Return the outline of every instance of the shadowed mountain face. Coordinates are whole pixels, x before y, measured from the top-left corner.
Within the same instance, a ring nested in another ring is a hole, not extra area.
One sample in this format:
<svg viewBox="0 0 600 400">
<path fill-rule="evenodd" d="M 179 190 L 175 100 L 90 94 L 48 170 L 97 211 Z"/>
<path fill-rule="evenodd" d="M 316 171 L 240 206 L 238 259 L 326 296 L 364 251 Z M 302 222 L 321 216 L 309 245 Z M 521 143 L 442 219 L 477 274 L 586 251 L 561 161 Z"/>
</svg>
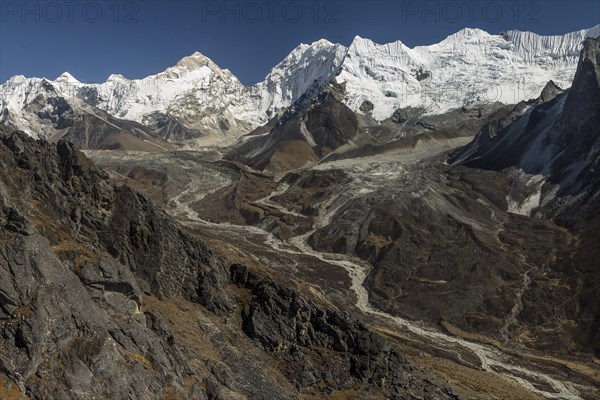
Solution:
<svg viewBox="0 0 600 400">
<path fill-rule="evenodd" d="M 358 122 L 354 113 L 337 98 L 334 87 L 330 87 L 329 91 L 323 93 L 306 106 L 300 102 L 287 111 L 277 122 L 268 134 L 250 138 L 242 145 L 232 151 L 226 158 L 237 160 L 258 170 L 274 171 L 279 174 L 283 172 L 302 167 L 308 163 L 317 161 L 346 143 L 355 136 L 358 130 Z"/>
<path fill-rule="evenodd" d="M 538 176 L 536 187 L 528 190 L 538 198 L 534 205 L 541 215 L 554 216 L 572 224 L 576 215 L 589 216 L 598 211 L 598 191 L 600 187 L 600 176 L 598 172 L 600 161 L 600 39 L 587 38 L 584 45 L 572 87 L 564 93 L 548 97 L 549 88 L 542 93 L 540 104 L 533 105 L 508 126 L 496 132 L 480 132 L 471 144 L 453 155 L 453 162 L 476 168 L 495 170 L 513 169 L 518 177 Z"/>
<path fill-rule="evenodd" d="M 68 141 L 74 144 L 80 149 L 141 151 L 154 152 L 158 152 L 175 149 L 175 146 L 167 142 L 147 127 L 135 122 L 117 119 L 104 112 L 95 111 L 94 113 L 82 113 L 72 120 L 67 133 L 61 136 L 51 138 L 54 141 L 59 139 Z"/>
</svg>

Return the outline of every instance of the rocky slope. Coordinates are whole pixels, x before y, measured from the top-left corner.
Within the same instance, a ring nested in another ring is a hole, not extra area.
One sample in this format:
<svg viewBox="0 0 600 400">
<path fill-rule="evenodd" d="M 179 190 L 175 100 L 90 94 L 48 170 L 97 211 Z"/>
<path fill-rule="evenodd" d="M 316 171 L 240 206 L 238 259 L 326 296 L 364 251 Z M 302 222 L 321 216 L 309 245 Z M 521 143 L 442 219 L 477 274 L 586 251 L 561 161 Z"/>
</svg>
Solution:
<svg viewBox="0 0 600 400">
<path fill-rule="evenodd" d="M 0 307 L 0 347 L 0 395 L 4 398 L 131 398 L 136 399 L 297 398 L 303 393 L 377 397 L 406 398 L 413 394 L 425 394 L 424 398 L 455 399 L 453 392 L 428 380 L 382 339 L 348 316 L 329 311 L 292 290 L 239 266 L 227 266 L 222 257 L 171 219 L 141 195 L 126 186 L 112 186 L 108 176 L 65 141 L 54 145 L 28 138 L 25 134 L 0 132 Z M 319 362 L 325 348 L 331 363 Z"/>
<path fill-rule="evenodd" d="M 519 104 L 485 126 L 472 143 L 455 152 L 453 167 L 433 158 L 408 165 L 366 166 L 373 173 L 354 175 L 360 180 L 340 187 L 339 191 L 370 187 L 373 192 L 352 198 L 337 209 L 328 224 L 311 235 L 308 243 L 322 251 L 352 254 L 369 261 L 374 267 L 366 282 L 372 302 L 383 310 L 412 318 L 449 322 L 471 331 L 483 332 L 506 341 L 515 341 L 557 350 L 565 346 L 598 353 L 598 340 L 594 332 L 597 309 L 594 302 L 598 269 L 582 260 L 597 249 L 598 179 L 600 124 L 600 86 L 598 77 L 600 39 L 588 38 L 584 44 L 572 87 L 564 92 L 551 81 L 536 101 Z M 552 331 L 567 341 L 558 344 L 547 333 Z M 514 213 L 521 214 L 554 219 L 525 218 Z M 374 176 L 387 171 L 384 181 Z M 543 317 L 554 312 L 553 322 Z M 381 185 L 367 183 L 380 180 Z"/>
<path fill-rule="evenodd" d="M 380 387 L 387 398 L 414 398 L 420 396 L 433 399 L 456 399 L 460 398 L 450 389 L 422 385 L 422 376 L 407 373 L 408 361 L 379 335 L 371 332 L 362 324 L 345 313 L 322 310 L 314 303 L 303 298 L 295 291 L 282 287 L 269 279 L 260 279 L 245 267 L 232 264 L 232 281 L 240 287 L 251 290 L 252 302 L 242 311 L 243 329 L 248 335 L 258 341 L 267 352 L 274 354 L 275 358 L 284 365 L 286 372 L 299 387 L 324 386 L 323 394 L 330 395 L 335 391 L 347 392 L 358 384 Z"/>
<path fill-rule="evenodd" d="M 2 134 L 0 148 L 2 168 L 0 209 L 2 253 L 1 310 L 3 389 L 13 381 L 16 385 L 12 391 L 35 398 L 71 398 L 75 392 L 80 399 L 100 395 L 116 398 L 155 398 L 168 391 L 184 393 L 197 383 L 183 381 L 192 374 L 188 362 L 161 319 L 145 307 L 144 296 L 151 293 L 160 297 L 181 296 L 219 313 L 230 310 L 231 302 L 225 291 L 228 280 L 227 269 L 218 255 L 191 237 L 143 198 L 128 188 L 113 188 L 105 175 L 69 144 L 61 142 L 56 146 L 30 139 L 21 134 Z M 159 244 L 153 232 L 157 229 L 165 235 Z"/>
<path fill-rule="evenodd" d="M 226 154 L 225 159 L 237 161 L 278 178 L 287 172 L 303 167 L 340 160 L 369 157 L 379 155 L 398 153 L 410 154 L 426 148 L 435 149 L 441 147 L 453 148 L 465 143 L 465 138 L 471 137 L 486 124 L 497 119 L 513 107 L 495 103 L 465 107 L 436 115 L 428 115 L 425 108 L 398 108 L 390 118 L 379 122 L 369 115 L 356 114 L 344 104 L 346 86 L 332 83 L 326 86 L 320 95 L 305 103 L 306 99 L 302 98 L 273 123 L 244 136 L 242 141 Z"/>
<path fill-rule="evenodd" d="M 299 168 L 311 162 L 315 163 L 346 143 L 358 134 L 358 121 L 354 113 L 340 101 L 340 93 L 331 86 L 307 105 L 297 104 L 297 108 L 293 107 L 282 116 L 268 134 L 249 135 L 246 141 L 228 154 L 226 158 L 236 160 L 257 170 L 265 170 L 275 176 L 280 176 L 287 171 Z"/>
</svg>

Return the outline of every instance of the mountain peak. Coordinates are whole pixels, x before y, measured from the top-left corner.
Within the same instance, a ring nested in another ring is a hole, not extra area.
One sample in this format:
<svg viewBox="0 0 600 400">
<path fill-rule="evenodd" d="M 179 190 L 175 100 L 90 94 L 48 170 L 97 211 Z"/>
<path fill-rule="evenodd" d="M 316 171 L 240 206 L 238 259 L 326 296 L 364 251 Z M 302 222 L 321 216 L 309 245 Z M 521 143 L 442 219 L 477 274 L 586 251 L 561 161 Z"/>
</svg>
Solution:
<svg viewBox="0 0 600 400">
<path fill-rule="evenodd" d="M 74 84 L 81 83 L 69 73 L 67 72 L 65 72 L 55 79 L 55 81 L 59 82 L 74 83 Z"/>
<path fill-rule="evenodd" d="M 13 77 L 9 78 L 7 82 L 17 83 L 21 83 L 26 81 L 27 79 L 24 75 L 20 74 L 19 75 L 11 76 Z"/>
<path fill-rule="evenodd" d="M 571 89 L 570 88 L 565 106 L 565 113 L 569 118 L 571 126 L 575 126 L 591 118 L 597 118 L 600 105 L 600 38 L 589 38 L 585 39 L 583 47 L 580 53 L 580 58 Z"/>
<path fill-rule="evenodd" d="M 357 53 L 357 54 L 373 56 L 373 52 L 378 53 L 383 53 L 397 56 L 406 57 L 408 53 L 406 52 L 411 50 L 399 40 L 384 44 L 379 44 L 368 38 L 363 38 L 359 36 L 355 36 L 348 50 L 352 53 Z"/>
<path fill-rule="evenodd" d="M 348 53 L 363 54 L 370 54 L 374 48 L 381 46 L 370 39 L 361 37 L 357 35 L 353 40 L 348 48 Z"/>
<path fill-rule="evenodd" d="M 231 72 L 221 68 L 201 52 L 192 52 L 162 72 L 139 79 L 128 79 L 118 74 L 112 74 L 104 84 L 78 84 L 75 78 L 66 73 L 56 79 L 58 90 L 83 85 L 99 90 L 101 101 L 93 104 L 113 115 L 141 122 L 146 115 L 180 105 L 184 98 L 198 103 L 188 111 L 182 109 L 178 118 L 189 118 L 198 128 L 207 129 L 203 122 L 196 121 L 200 109 L 207 111 L 212 103 L 222 104 L 223 113 L 235 115 L 253 127 L 263 124 L 275 114 L 299 100 L 313 96 L 335 78 L 337 83 L 345 83 L 347 92 L 344 104 L 357 112 L 367 100 L 374 105 L 371 117 L 377 120 L 389 118 L 399 107 L 426 107 L 429 113 L 439 113 L 473 102 L 497 101 L 512 104 L 540 93 L 551 78 L 559 87 L 568 87 L 575 72 L 578 54 L 584 37 L 600 30 L 600 26 L 560 36 L 543 36 L 515 31 L 494 36 L 478 28 L 465 28 L 451 35 L 440 43 L 409 48 L 400 41 L 380 44 L 357 34 L 349 47 L 322 39 L 296 47 L 268 73 L 263 81 L 246 90 Z M 28 79 L 15 77 L 1 89 L 13 109 L 23 109 L 24 99 L 8 92 L 28 93 L 27 82 L 39 82 L 39 78 Z M 517 79 L 527 79 L 529 92 L 510 90 Z M 536 64 L 536 74 L 514 77 L 515 69 L 526 71 L 532 63 Z M 549 86 L 542 97 L 549 98 L 558 90 Z M 465 85 L 473 89 L 465 94 Z M 498 89 L 492 94 L 490 88 Z"/>
<path fill-rule="evenodd" d="M 461 41 L 467 39 L 475 39 L 479 40 L 491 37 L 492 35 L 485 31 L 481 29 L 477 28 L 470 28 L 466 27 L 446 37 L 442 42 L 453 41 Z"/>
<path fill-rule="evenodd" d="M 176 66 L 193 67 L 201 66 L 206 65 L 213 61 L 198 51 L 196 51 L 190 55 L 184 57 L 177 62 Z"/>
<path fill-rule="evenodd" d="M 157 75 L 157 77 L 161 78 L 165 77 L 171 79 L 181 78 L 189 73 L 200 69 L 204 67 L 208 67 L 213 71 L 217 71 L 221 70 L 212 60 L 201 53 L 196 51 L 190 55 L 186 56 L 179 60 L 175 66 L 167 68 L 165 71 Z"/>
<path fill-rule="evenodd" d="M 127 80 L 123 75 L 119 74 L 112 74 L 108 77 L 107 82 L 114 82 L 123 81 Z"/>
<path fill-rule="evenodd" d="M 358 35 L 356 35 L 352 41 L 350 45 L 350 48 L 362 47 L 375 45 L 375 42 L 367 38 L 364 38 Z"/>
<path fill-rule="evenodd" d="M 543 89 L 539 98 L 542 102 L 547 102 L 556 98 L 559 94 L 563 92 L 565 90 L 560 87 L 552 80 L 550 80 Z"/>
<path fill-rule="evenodd" d="M 324 39 L 320 39 L 312 43 L 311 46 L 330 46 L 334 45 L 333 43 L 328 40 L 323 38 Z"/>
</svg>

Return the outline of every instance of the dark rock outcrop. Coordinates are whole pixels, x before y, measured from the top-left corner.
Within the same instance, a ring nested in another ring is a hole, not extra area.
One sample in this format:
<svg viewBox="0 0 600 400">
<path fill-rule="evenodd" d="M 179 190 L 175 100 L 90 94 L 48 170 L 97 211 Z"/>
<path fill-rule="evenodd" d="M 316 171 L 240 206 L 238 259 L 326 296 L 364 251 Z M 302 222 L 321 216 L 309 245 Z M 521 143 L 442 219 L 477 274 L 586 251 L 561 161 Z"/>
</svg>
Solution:
<svg viewBox="0 0 600 400">
<path fill-rule="evenodd" d="M 281 286 L 270 279 L 263 278 L 241 265 L 233 264 L 231 268 L 231 279 L 237 286 L 251 290 L 251 299 L 242 312 L 243 328 L 245 333 L 259 343 L 269 353 L 286 365 L 287 374 L 297 387 L 304 391 L 314 387 L 325 387 L 331 390 L 347 390 L 358 387 L 374 392 L 381 391 L 387 398 L 420 398 L 415 396 L 423 395 L 428 399 L 458 399 L 450 389 L 437 387 L 425 379 L 382 337 L 370 331 L 362 324 L 347 314 L 321 308 L 295 291 Z"/>
<path fill-rule="evenodd" d="M 358 109 L 364 113 L 368 113 L 372 112 L 374 108 L 374 104 L 370 101 L 369 100 L 365 100 Z"/>
<path fill-rule="evenodd" d="M 550 80 L 543 89 L 538 100 L 539 102 L 544 103 L 545 103 L 554 99 L 555 98 L 564 91 L 564 90 L 554 83 L 554 81 Z"/>
<path fill-rule="evenodd" d="M 52 241 L 60 245 L 60 237 L 73 233 L 77 241 L 97 246 L 119 260 L 149 285 L 149 291 L 158 296 L 184 296 L 192 301 L 196 301 L 215 311 L 226 311 L 228 301 L 224 294 L 227 278 L 223 261 L 205 245 L 186 232 L 145 198 L 126 186 L 113 187 L 105 173 L 96 167 L 70 143 L 60 142 L 55 146 L 15 133 L 1 138 L 6 150 L 2 161 L 5 172 L 18 166 L 21 173 L 15 186 L 20 185 L 21 200 L 36 204 L 44 203 L 44 207 L 25 207 L 36 218 L 48 218 L 51 223 L 39 225 L 39 229 L 45 234 L 53 234 Z"/>
</svg>

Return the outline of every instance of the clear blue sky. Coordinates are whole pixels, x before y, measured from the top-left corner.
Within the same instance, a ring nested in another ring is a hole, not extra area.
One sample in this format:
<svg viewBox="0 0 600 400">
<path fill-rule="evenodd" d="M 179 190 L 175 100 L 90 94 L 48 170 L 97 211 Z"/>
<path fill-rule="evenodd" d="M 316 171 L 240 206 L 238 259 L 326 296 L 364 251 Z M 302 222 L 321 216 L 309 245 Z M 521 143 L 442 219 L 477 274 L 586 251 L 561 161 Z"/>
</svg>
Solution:
<svg viewBox="0 0 600 400">
<path fill-rule="evenodd" d="M 399 40 L 410 46 L 434 43 L 464 27 L 476 27 L 495 33 L 514 28 L 544 34 L 560 34 L 600 24 L 600 1 L 594 1 L 412 1 L 316 1 L 310 0 L 288 1 L 113 1 L 31 1 L 27 2 L 0 0 L 0 83 L 17 74 L 53 78 L 67 70 L 82 82 L 102 82 L 112 73 L 120 73 L 129 78 L 139 78 L 162 71 L 186 55 L 199 51 L 238 76 L 242 82 L 249 84 L 263 79 L 270 69 L 300 43 L 310 43 L 321 38 L 347 45 L 358 35 L 383 43 Z"/>
</svg>

